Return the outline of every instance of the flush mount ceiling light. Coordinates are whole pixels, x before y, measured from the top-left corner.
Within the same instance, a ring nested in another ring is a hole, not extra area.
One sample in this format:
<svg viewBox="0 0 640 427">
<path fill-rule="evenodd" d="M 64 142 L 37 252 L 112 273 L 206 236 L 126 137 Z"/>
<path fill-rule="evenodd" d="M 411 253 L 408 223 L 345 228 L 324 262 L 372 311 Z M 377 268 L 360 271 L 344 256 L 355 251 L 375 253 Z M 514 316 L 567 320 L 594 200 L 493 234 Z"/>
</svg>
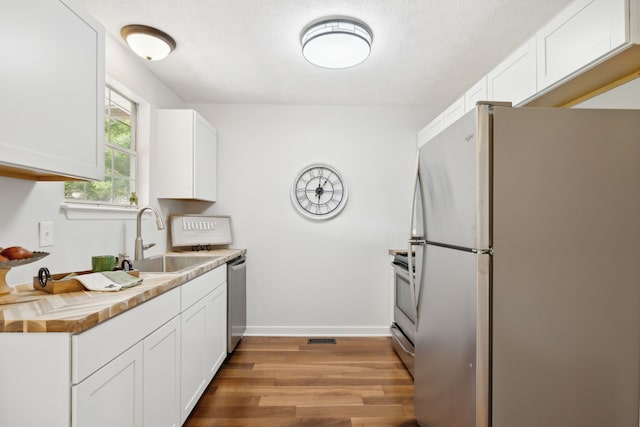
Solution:
<svg viewBox="0 0 640 427">
<path fill-rule="evenodd" d="M 372 40 L 372 32 L 366 24 L 351 18 L 341 18 L 337 19 L 327 19 L 308 25 L 302 32 L 301 40 L 303 56 L 312 64 L 325 68 L 338 69 L 352 67 L 362 62 L 369 56 Z"/>
<path fill-rule="evenodd" d="M 145 59 L 151 61 L 161 60 L 170 54 L 176 48 L 176 44 L 173 38 L 162 31 L 155 28 L 143 25 L 127 25 L 121 29 L 121 36 L 135 53 Z"/>
</svg>

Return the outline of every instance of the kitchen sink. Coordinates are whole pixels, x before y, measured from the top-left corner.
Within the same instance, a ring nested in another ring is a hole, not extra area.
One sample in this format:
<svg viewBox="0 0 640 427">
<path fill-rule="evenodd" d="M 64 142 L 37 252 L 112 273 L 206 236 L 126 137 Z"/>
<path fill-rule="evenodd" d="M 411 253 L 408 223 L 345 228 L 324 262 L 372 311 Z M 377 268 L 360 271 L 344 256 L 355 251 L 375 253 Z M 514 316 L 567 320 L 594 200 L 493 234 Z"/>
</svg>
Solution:
<svg viewBox="0 0 640 427">
<path fill-rule="evenodd" d="M 220 258 L 220 256 L 194 256 L 164 255 L 160 255 L 141 260 L 133 261 L 134 270 L 135 269 L 141 272 L 172 273 L 181 273 L 194 267 Z"/>
</svg>

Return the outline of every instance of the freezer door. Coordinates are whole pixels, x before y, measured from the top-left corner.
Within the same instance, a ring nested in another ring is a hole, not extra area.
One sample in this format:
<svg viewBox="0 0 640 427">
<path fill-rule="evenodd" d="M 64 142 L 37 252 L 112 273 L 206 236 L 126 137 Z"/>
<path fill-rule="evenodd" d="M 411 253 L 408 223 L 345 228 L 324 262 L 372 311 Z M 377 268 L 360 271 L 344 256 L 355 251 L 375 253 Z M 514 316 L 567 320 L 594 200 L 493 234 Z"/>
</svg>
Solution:
<svg viewBox="0 0 640 427">
<path fill-rule="evenodd" d="M 478 175 L 479 171 L 487 175 L 481 182 L 488 182 L 488 159 L 479 159 L 479 151 L 478 141 L 487 141 L 488 136 L 479 135 L 479 130 L 488 129 L 488 126 L 478 126 L 488 120 L 487 114 L 488 106 L 472 110 L 441 133 L 420 148 L 420 167 L 421 183 L 423 187 L 424 203 L 425 234 L 428 241 L 468 248 L 488 248 L 488 243 L 478 244 L 478 222 L 479 190 Z"/>
<path fill-rule="evenodd" d="M 487 426 L 488 418 L 488 315 L 488 279 L 489 255 L 479 254 L 435 246 L 427 245 L 425 249 L 423 281 L 420 296 L 420 321 L 417 331 L 415 347 L 415 415 L 420 425 L 432 427 Z"/>
</svg>

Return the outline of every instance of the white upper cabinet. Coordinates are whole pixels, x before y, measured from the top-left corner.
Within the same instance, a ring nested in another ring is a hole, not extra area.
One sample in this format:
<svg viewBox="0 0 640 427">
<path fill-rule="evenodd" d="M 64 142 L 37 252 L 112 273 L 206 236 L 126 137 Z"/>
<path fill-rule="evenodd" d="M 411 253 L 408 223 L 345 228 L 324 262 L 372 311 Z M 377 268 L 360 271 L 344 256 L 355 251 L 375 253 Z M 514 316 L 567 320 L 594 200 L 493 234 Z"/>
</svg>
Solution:
<svg viewBox="0 0 640 427">
<path fill-rule="evenodd" d="M 455 101 L 450 106 L 419 132 L 418 137 L 418 148 L 438 134 L 459 118 L 465 113 L 465 97 L 464 95 Z"/>
<path fill-rule="evenodd" d="M 576 0 L 558 14 L 523 45 L 515 51 L 466 92 L 463 100 L 456 102 L 420 131 L 418 135 L 418 148 L 456 120 L 460 107 L 467 111 L 471 110 L 479 100 L 498 102 L 510 102 L 515 106 L 550 107 L 569 106 L 588 98 L 604 88 L 627 81 L 637 74 L 640 52 L 640 0 Z"/>
<path fill-rule="evenodd" d="M 443 112 L 443 123 L 445 129 L 447 127 L 465 114 L 465 95 L 459 98 L 452 104 Z"/>
<path fill-rule="evenodd" d="M 444 118 L 443 114 L 440 114 L 420 131 L 418 134 L 418 147 L 422 146 L 425 143 L 431 139 L 440 132 L 444 129 Z"/>
<path fill-rule="evenodd" d="M 4 41 L 0 53 L 0 175 L 43 180 L 63 180 L 67 177 L 89 180 L 102 180 L 104 176 L 104 28 L 70 0 L 31 0 L 3 2 L 0 14 L 0 38 Z"/>
<path fill-rule="evenodd" d="M 157 197 L 172 199 L 188 199 L 215 202 L 217 194 L 217 130 L 194 110 L 158 110 L 157 115 L 158 126 L 157 143 L 157 161 L 158 173 L 156 173 Z"/>
<path fill-rule="evenodd" d="M 465 93 L 464 100 L 464 112 L 467 112 L 474 108 L 475 108 L 477 102 L 480 101 L 494 100 L 487 97 L 488 93 L 487 88 L 487 80 L 486 76 L 474 85 Z"/>
<path fill-rule="evenodd" d="M 537 33 L 537 49 L 538 53 L 537 74 L 538 91 L 559 81 L 592 62 L 605 55 L 617 47 L 623 45 L 627 40 L 627 25 L 628 19 L 626 11 L 627 0 L 577 0 L 555 17 Z"/>
<path fill-rule="evenodd" d="M 537 90 L 536 81 L 536 38 L 535 36 L 508 57 L 488 74 L 487 79 L 487 84 L 488 100 L 502 102 L 511 102 L 514 106 L 535 94 Z"/>
</svg>

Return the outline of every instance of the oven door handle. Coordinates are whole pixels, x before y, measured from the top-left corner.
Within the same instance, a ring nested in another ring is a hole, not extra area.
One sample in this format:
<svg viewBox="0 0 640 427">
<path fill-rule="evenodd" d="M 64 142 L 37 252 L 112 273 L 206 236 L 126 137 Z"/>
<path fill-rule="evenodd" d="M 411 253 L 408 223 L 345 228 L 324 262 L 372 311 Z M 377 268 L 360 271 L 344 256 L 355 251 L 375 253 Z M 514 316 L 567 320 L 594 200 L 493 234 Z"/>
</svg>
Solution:
<svg viewBox="0 0 640 427">
<path fill-rule="evenodd" d="M 416 357 L 414 351 L 406 347 L 404 343 L 405 339 L 403 336 L 400 336 L 400 332 L 393 328 L 390 329 L 390 330 L 395 339 L 395 340 L 401 347 L 404 351 L 412 357 Z"/>
</svg>

